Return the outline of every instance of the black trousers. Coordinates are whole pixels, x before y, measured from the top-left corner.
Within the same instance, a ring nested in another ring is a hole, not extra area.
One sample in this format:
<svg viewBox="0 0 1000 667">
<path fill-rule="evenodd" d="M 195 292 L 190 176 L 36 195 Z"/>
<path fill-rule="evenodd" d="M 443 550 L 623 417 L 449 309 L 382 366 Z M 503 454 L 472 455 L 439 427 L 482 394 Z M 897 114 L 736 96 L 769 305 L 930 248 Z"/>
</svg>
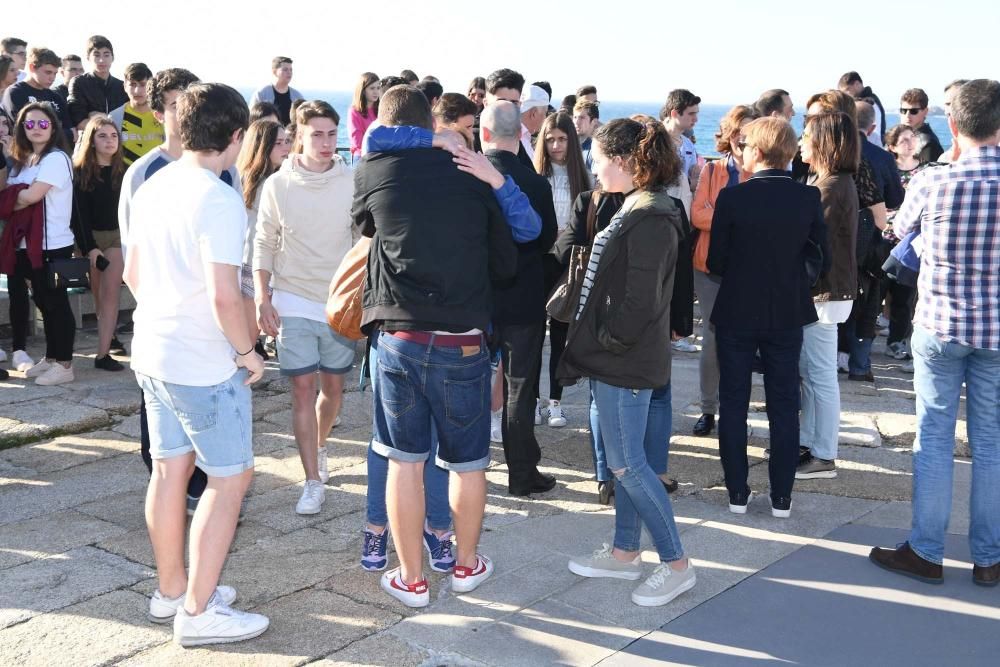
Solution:
<svg viewBox="0 0 1000 667">
<path fill-rule="evenodd" d="M 29 326 L 29 300 L 27 282 L 31 283 L 32 299 L 42 315 L 46 345 L 45 357 L 61 362 L 72 362 L 76 326 L 74 317 L 65 288 L 53 289 L 48 286 L 47 273 L 44 265 L 38 269 L 32 268 L 26 250 L 17 250 L 15 268 L 8 281 L 9 308 L 14 350 L 25 350 Z M 43 260 L 71 258 L 73 254 L 73 246 L 43 251 Z"/>
<path fill-rule="evenodd" d="M 150 453 L 150 437 L 146 407 L 144 398 L 144 394 L 140 389 L 140 425 L 141 457 L 148 470 L 152 473 L 152 461 Z M 207 476 L 205 472 L 196 466 L 189 482 L 187 492 L 188 496 L 195 498 L 200 498 L 207 486 Z"/>
<path fill-rule="evenodd" d="M 542 344 L 546 326 L 543 322 L 521 325 L 502 325 L 497 327 L 496 331 L 504 372 L 503 444 L 511 485 L 527 485 L 532 481 L 541 457 L 541 451 L 534 433 L 534 418 L 535 396 L 533 389 L 537 378 Z"/>
<path fill-rule="evenodd" d="M 770 331 L 754 330 L 737 330 L 716 326 L 716 335 L 720 377 L 720 408 L 719 431 L 720 454 L 727 488 L 731 494 L 744 492 L 747 487 L 748 467 L 747 452 L 747 420 L 751 389 L 752 364 L 758 349 L 763 363 L 767 411 L 770 428 L 770 446 L 769 475 L 772 498 L 790 497 L 798 461 L 799 437 L 799 359 L 802 342 L 802 329 Z"/>
<path fill-rule="evenodd" d="M 891 295 L 889 314 L 890 321 L 888 343 L 900 342 L 908 338 L 912 332 L 912 322 L 914 311 L 916 289 L 887 278 L 884 280 L 885 292 Z"/>
<path fill-rule="evenodd" d="M 562 354 L 565 348 L 570 325 L 548 317 L 548 329 L 550 345 L 550 357 L 548 366 L 549 384 L 549 399 L 561 400 L 563 388 L 556 379 L 556 374 Z M 534 374 L 533 388 L 533 397 L 537 399 L 541 396 L 540 391 L 540 379 L 542 371 L 542 361 L 545 336 L 545 328 L 543 323 L 542 336 L 538 346 L 538 357 Z"/>
</svg>

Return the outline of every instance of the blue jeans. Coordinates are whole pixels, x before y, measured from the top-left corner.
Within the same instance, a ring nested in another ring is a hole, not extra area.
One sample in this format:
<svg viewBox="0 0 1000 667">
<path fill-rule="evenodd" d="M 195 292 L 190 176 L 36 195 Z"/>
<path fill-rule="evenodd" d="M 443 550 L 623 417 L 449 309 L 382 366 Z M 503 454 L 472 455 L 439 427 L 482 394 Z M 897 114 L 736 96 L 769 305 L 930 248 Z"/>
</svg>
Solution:
<svg viewBox="0 0 1000 667">
<path fill-rule="evenodd" d="M 849 355 L 848 367 L 850 375 L 864 375 L 871 371 L 871 351 L 874 339 L 870 338 L 859 338 L 857 335 L 857 327 L 854 319 L 850 319 L 842 325 L 845 329 L 845 333 L 847 340 Z"/>
<path fill-rule="evenodd" d="M 837 325 L 816 322 L 803 327 L 803 338 L 799 364 L 799 372 L 801 379 L 801 401 L 800 440 L 801 445 L 809 448 L 814 457 L 826 460 L 836 460 L 838 449 L 840 417 L 840 395 L 837 374 L 837 352 L 838 334 Z"/>
<path fill-rule="evenodd" d="M 654 431 L 656 419 L 650 419 L 653 390 L 637 390 L 615 387 L 595 380 L 594 393 L 608 465 L 614 473 L 618 483 L 615 505 L 615 527 L 614 546 L 625 551 L 636 551 L 640 548 L 641 528 L 644 524 L 653 539 L 662 562 L 671 562 L 683 558 L 683 551 L 667 491 L 651 465 L 650 458 L 663 457 L 652 450 L 665 449 Z"/>
<path fill-rule="evenodd" d="M 913 516 L 909 543 L 914 552 L 926 560 L 940 564 L 944 555 L 944 540 L 951 509 L 955 429 L 963 382 L 966 386 L 967 433 L 972 454 L 972 477 L 969 538 L 971 555 L 975 565 L 988 567 L 1000 562 L 1000 351 L 974 348 L 942 340 L 926 329 L 915 325 L 911 340 L 916 398 L 917 438 L 914 444 L 913 483 Z"/>
<path fill-rule="evenodd" d="M 646 436 L 649 440 L 646 446 L 650 466 L 657 475 L 666 474 L 668 466 L 669 443 L 672 432 L 672 399 L 670 382 L 665 386 L 653 391 L 651 397 Z M 589 407 L 592 454 L 597 482 L 609 481 L 612 476 L 607 464 L 607 458 L 601 432 L 598 408 L 594 396 L 596 380 L 590 380 Z"/>
<path fill-rule="evenodd" d="M 425 504 L 428 523 L 431 528 L 438 530 L 447 530 L 451 524 L 449 501 L 449 472 L 430 462 L 424 466 L 424 482 Z M 377 453 L 369 446 L 367 456 L 367 522 L 378 527 L 388 525 L 388 519 L 386 503 L 386 488 L 388 469 L 388 458 Z M 372 344 L 369 355 L 369 367 L 373 369 L 377 368 L 377 346 Z M 432 433 L 431 457 L 437 457 L 437 436 Z M 376 376 L 373 372 L 372 379 L 374 385 Z"/>
</svg>

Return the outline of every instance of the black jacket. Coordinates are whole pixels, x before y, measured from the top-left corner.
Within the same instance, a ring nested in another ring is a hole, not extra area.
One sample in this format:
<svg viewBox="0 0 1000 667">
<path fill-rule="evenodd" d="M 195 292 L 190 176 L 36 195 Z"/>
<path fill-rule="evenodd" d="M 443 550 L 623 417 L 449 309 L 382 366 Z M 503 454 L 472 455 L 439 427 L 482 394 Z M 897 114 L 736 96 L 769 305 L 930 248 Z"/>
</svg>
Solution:
<svg viewBox="0 0 1000 667">
<path fill-rule="evenodd" d="M 777 170 L 759 172 L 744 183 L 720 190 L 712 220 L 712 240 L 706 262 L 711 273 L 723 277 L 710 319 L 715 326 L 741 330 L 785 330 L 798 328 L 816 321 L 817 317 L 805 271 L 806 246 L 810 240 L 822 249 L 824 260 L 823 272 L 828 271 L 831 263 L 819 189 L 792 181 L 788 172 Z"/>
<path fill-rule="evenodd" d="M 898 172 L 895 160 L 889 152 L 869 142 L 865 135 L 861 133 L 862 158 L 867 160 L 872 170 L 874 179 L 881 191 L 887 210 L 897 210 L 902 204 L 905 194 Z"/>
<path fill-rule="evenodd" d="M 638 193 L 631 202 L 627 199 L 620 212 L 621 226 L 607 242 L 601 256 L 592 288 L 580 317 L 572 322 L 557 374 L 560 381 L 569 384 L 582 377 L 589 377 L 613 386 L 634 389 L 650 389 L 662 387 L 669 382 L 671 373 L 670 338 L 670 308 L 681 223 L 681 216 L 671 197 L 664 190 Z"/>
<path fill-rule="evenodd" d="M 355 168 L 355 196 L 351 214 L 360 234 L 374 238 L 368 260 L 363 301 L 362 328 L 367 334 L 375 324 L 384 323 L 386 328 L 463 332 L 475 328 L 487 331 L 492 313 L 492 281 L 509 281 L 516 275 L 517 253 L 509 228 L 489 186 L 456 168 L 449 153 L 435 149 L 413 149 L 394 153 L 368 153 Z"/>
<path fill-rule="evenodd" d="M 564 269 L 569 261 L 570 254 L 573 246 L 591 246 L 593 239 L 593 235 L 588 233 L 587 224 L 587 215 L 591 200 L 595 191 L 584 191 L 579 194 L 574 203 L 573 214 L 566 227 L 560 232 L 552 249 L 551 253 Z M 623 193 L 611 193 L 601 192 L 595 212 L 594 234 L 604 229 L 608 225 L 623 203 L 625 198 Z"/>
<path fill-rule="evenodd" d="M 528 198 L 532 208 L 541 216 L 542 226 L 539 237 L 531 242 L 517 244 L 518 253 L 516 278 L 510 286 L 496 289 L 494 293 L 494 323 L 498 325 L 530 324 L 544 321 L 546 296 L 541 255 L 548 252 L 556 238 L 558 228 L 550 184 L 546 178 L 525 167 L 514 153 L 507 151 L 490 150 L 486 154 L 491 163 L 504 175 L 509 175 Z"/>
<path fill-rule="evenodd" d="M 104 80 L 92 73 L 86 73 L 76 77 L 70 82 L 68 99 L 70 120 L 75 128 L 92 113 L 96 112 L 107 114 L 125 104 L 128 100 L 122 80 L 109 75 L 108 79 Z"/>
<path fill-rule="evenodd" d="M 917 156 L 920 164 L 923 164 L 937 161 L 944 152 L 944 150 L 938 138 L 928 123 L 925 123 L 915 130 L 920 148 Z"/>
</svg>

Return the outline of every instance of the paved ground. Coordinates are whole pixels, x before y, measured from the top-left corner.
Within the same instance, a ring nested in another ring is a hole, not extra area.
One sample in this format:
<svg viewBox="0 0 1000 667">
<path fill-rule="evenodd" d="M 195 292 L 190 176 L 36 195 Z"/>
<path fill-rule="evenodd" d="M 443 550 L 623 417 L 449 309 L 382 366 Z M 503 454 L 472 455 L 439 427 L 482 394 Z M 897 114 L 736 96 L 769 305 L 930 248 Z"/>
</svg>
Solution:
<svg viewBox="0 0 1000 667">
<path fill-rule="evenodd" d="M 307 519 L 293 512 L 304 478 L 291 434 L 289 386 L 272 370 L 255 391 L 256 482 L 222 579 L 239 590 L 238 606 L 270 615 L 272 628 L 257 640 L 220 648 L 184 651 L 170 642 L 169 629 L 145 621 L 147 598 L 155 588 L 153 562 L 142 513 L 146 473 L 138 457 L 138 392 L 130 373 L 111 374 L 93 369 L 94 334 L 84 331 L 79 338 L 76 383 L 60 387 L 40 388 L 14 375 L 0 387 L 0 661 L 5 664 L 291 664 L 449 665 L 638 664 L 639 656 L 682 664 L 752 662 L 846 664 L 849 651 L 827 641 L 821 655 L 782 650 L 785 633 L 818 632 L 851 643 L 835 624 L 803 630 L 757 620 L 765 634 L 743 644 L 723 641 L 718 619 L 732 626 L 771 608 L 808 610 L 807 619 L 822 619 L 824 599 L 807 586 L 784 586 L 780 592 L 746 596 L 765 569 L 812 550 L 841 557 L 818 562 L 812 577 L 817 586 L 837 583 L 837 615 L 872 614 L 870 623 L 853 622 L 852 632 L 883 633 L 878 615 L 893 613 L 891 604 L 872 608 L 870 599 L 902 589 L 902 604 L 928 610 L 908 632 L 932 635 L 950 604 L 978 622 L 997 620 L 997 595 L 963 602 L 971 587 L 967 552 L 954 552 L 948 587 L 915 587 L 875 570 L 865 559 L 866 547 L 830 531 L 864 526 L 871 541 L 895 542 L 909 523 L 914 410 L 911 380 L 877 350 L 875 386 L 843 382 L 843 415 L 838 479 L 797 483 L 792 519 L 772 519 L 763 501 L 742 518 L 726 510 L 716 439 L 688 435 L 697 416 L 697 354 L 675 354 L 673 373 L 674 436 L 670 456 L 671 473 L 682 482 L 673 502 L 684 546 L 698 569 L 698 587 L 663 608 L 643 609 L 630 603 L 628 582 L 580 579 L 566 569 L 567 557 L 599 547 L 612 536 L 613 510 L 597 504 L 585 424 L 586 397 L 580 387 L 567 391 L 564 402 L 570 425 L 563 429 L 538 428 L 546 470 L 560 479 L 556 491 L 529 500 L 507 497 L 502 450 L 494 448 L 482 550 L 497 561 L 496 578 L 470 595 L 453 596 L 440 576 L 431 577 L 433 603 L 417 613 L 384 596 L 375 576 L 357 566 L 366 487 L 364 456 L 369 433 L 371 394 L 357 392 L 356 371 L 344 400 L 343 424 L 330 437 L 332 475 L 323 512 Z M 751 486 L 766 492 L 766 466 L 759 465 L 767 437 L 766 415 L 751 418 Z M 952 532 L 966 530 L 971 466 L 958 459 Z M 900 642 L 890 662 L 927 664 L 928 657 Z M 754 388 L 755 408 L 762 411 L 762 387 Z M 656 553 L 642 555 L 652 569 Z M 957 446 L 964 449 L 964 421 Z"/>
</svg>

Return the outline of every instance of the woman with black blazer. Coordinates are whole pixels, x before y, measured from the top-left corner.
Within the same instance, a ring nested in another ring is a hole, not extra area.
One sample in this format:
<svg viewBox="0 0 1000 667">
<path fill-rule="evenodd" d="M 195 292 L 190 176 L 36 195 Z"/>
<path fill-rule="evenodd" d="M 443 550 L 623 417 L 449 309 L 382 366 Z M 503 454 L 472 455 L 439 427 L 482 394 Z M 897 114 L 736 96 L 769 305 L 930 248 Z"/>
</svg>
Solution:
<svg viewBox="0 0 1000 667">
<path fill-rule="evenodd" d="M 744 169 L 754 175 L 745 182 L 720 191 L 715 206 L 707 265 L 712 274 L 721 276 L 721 283 L 710 321 L 715 326 L 720 376 L 720 405 L 719 442 L 731 512 L 744 515 L 753 493 L 747 484 L 748 473 L 746 424 L 751 390 L 752 365 L 758 349 L 763 363 L 771 448 L 769 467 L 771 511 L 774 517 L 789 517 L 799 448 L 799 361 L 804 325 L 817 321 L 805 265 L 811 247 L 822 251 L 824 273 L 830 265 L 820 194 L 816 188 L 797 183 L 785 169 L 796 152 L 796 135 L 786 120 L 772 116 L 753 121 L 744 127 L 743 151 Z"/>
</svg>

